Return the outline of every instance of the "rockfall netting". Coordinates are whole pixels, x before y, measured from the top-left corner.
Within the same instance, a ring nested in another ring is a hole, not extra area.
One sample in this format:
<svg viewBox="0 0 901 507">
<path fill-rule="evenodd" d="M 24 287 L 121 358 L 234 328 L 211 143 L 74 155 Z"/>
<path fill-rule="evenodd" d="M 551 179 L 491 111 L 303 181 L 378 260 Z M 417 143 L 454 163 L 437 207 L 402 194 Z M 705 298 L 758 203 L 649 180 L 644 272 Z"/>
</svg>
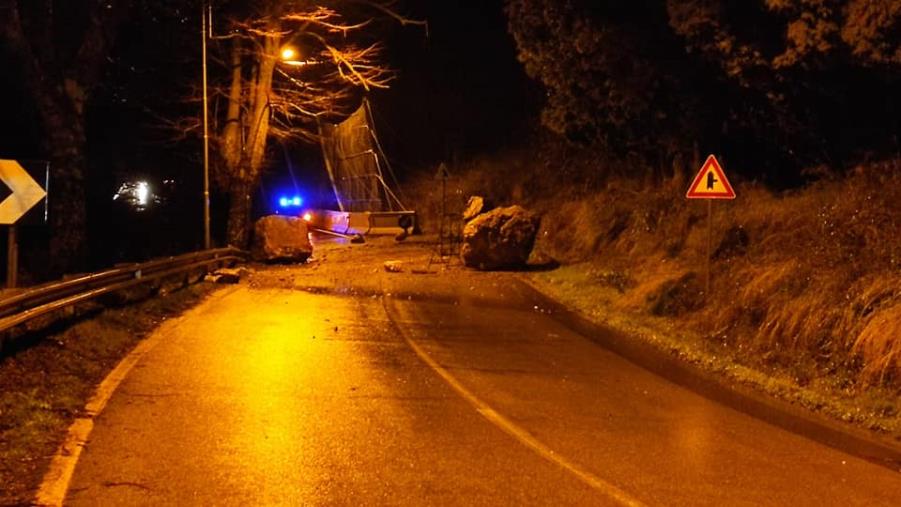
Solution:
<svg viewBox="0 0 901 507">
<path fill-rule="evenodd" d="M 341 211 L 405 211 L 406 209 L 385 180 L 383 168 L 387 170 L 392 179 L 396 182 L 376 136 L 368 103 L 364 101 L 356 111 L 340 124 L 321 124 L 322 148 L 326 166 Z"/>
</svg>

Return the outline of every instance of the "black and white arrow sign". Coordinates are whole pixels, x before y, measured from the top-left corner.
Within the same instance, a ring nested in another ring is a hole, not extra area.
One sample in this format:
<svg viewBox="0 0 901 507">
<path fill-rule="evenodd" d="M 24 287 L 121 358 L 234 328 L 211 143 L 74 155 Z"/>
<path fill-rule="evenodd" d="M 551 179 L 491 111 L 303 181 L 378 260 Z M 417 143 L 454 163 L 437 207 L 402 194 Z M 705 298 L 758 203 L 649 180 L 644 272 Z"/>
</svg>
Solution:
<svg viewBox="0 0 901 507">
<path fill-rule="evenodd" d="M 13 193 L 0 202 L 0 224 L 5 225 L 15 224 L 21 217 L 46 196 L 46 192 L 26 171 L 16 160 L 0 160 L 0 180 L 8 186 Z"/>
</svg>

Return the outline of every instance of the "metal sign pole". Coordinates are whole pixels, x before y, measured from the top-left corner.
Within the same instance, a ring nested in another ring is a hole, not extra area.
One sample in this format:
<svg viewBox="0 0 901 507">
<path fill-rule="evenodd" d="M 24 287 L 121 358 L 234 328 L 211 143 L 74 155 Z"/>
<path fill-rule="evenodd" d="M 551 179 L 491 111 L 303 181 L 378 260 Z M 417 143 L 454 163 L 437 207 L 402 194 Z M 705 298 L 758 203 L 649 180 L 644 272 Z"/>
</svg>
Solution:
<svg viewBox="0 0 901 507">
<path fill-rule="evenodd" d="M 705 285 L 705 298 L 710 298 L 711 282 L 711 254 L 712 232 L 712 200 L 708 198 L 707 203 L 708 212 L 707 221 L 707 230 L 706 253 Z"/>
<path fill-rule="evenodd" d="M 694 179 L 685 197 L 689 199 L 704 199 L 708 200 L 707 209 L 707 230 L 705 264 L 705 277 L 704 298 L 709 299 L 711 288 L 711 271 L 713 212 L 712 199 L 735 199 L 736 195 L 723 170 L 715 156 L 710 154 Z"/>
<path fill-rule="evenodd" d="M 7 268 L 7 288 L 12 289 L 17 288 L 18 258 L 17 227 L 15 224 L 11 224 L 8 229 Z"/>
<path fill-rule="evenodd" d="M 445 224 L 446 216 L 446 185 L 447 179 L 445 175 L 442 175 L 442 202 L 440 223 L 439 236 L 439 254 L 442 258 L 445 256 L 444 245 Z"/>
</svg>

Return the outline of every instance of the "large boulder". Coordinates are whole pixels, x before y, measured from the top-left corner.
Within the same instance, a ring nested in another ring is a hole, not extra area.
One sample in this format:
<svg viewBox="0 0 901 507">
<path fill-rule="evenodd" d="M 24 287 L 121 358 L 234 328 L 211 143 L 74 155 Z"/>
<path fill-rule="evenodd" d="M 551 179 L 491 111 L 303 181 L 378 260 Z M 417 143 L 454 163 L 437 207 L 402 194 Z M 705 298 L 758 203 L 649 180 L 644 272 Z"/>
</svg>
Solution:
<svg viewBox="0 0 901 507">
<path fill-rule="evenodd" d="M 254 229 L 254 238 L 251 253 L 254 260 L 269 262 L 305 262 L 312 254 L 313 248 L 308 236 L 306 223 L 302 218 L 278 215 L 270 215 L 257 220 Z"/>
<path fill-rule="evenodd" d="M 463 213 L 462 216 L 464 223 L 468 222 L 477 216 L 491 209 L 492 207 L 482 196 L 473 195 L 468 200 L 466 208 Z"/>
<path fill-rule="evenodd" d="M 467 223 L 463 231 L 463 243 L 461 249 L 461 258 L 466 266 L 486 270 L 519 268 L 525 265 L 533 247 L 540 223 L 540 217 L 519 206 L 512 206 L 503 208 L 497 208 L 486 213 L 481 214 Z"/>
</svg>

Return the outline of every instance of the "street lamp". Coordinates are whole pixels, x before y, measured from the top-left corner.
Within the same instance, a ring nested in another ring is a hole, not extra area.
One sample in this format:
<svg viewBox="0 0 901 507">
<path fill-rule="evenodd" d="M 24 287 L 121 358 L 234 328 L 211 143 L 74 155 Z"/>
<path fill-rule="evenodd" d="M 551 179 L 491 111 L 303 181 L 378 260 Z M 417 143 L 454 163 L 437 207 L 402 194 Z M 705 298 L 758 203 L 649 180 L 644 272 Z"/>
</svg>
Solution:
<svg viewBox="0 0 901 507">
<path fill-rule="evenodd" d="M 306 60 L 298 60 L 299 54 L 298 50 L 290 46 L 286 46 L 282 48 L 280 54 L 280 58 L 281 62 L 287 65 L 294 66 L 304 66 L 313 62 Z"/>
<path fill-rule="evenodd" d="M 297 51 L 291 47 L 284 47 L 281 51 L 281 59 L 284 61 L 294 61 L 297 55 Z"/>
</svg>

